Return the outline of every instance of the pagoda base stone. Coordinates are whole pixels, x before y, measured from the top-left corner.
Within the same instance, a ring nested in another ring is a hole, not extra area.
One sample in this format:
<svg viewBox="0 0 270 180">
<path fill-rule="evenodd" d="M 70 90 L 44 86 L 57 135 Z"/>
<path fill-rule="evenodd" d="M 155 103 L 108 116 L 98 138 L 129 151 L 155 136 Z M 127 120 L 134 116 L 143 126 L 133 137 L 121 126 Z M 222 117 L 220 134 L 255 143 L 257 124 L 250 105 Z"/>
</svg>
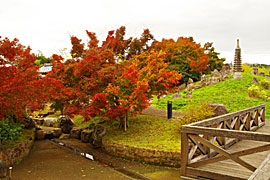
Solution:
<svg viewBox="0 0 270 180">
<path fill-rule="evenodd" d="M 241 72 L 234 72 L 234 77 L 233 78 L 234 80 L 238 79 L 242 79 L 242 77 Z"/>
</svg>

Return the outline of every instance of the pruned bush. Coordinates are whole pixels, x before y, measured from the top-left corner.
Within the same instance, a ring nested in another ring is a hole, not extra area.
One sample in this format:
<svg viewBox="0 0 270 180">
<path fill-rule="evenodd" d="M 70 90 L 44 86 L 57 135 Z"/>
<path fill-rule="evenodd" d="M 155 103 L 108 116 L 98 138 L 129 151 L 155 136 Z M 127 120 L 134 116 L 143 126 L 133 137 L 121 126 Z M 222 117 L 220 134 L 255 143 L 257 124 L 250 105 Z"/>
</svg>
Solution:
<svg viewBox="0 0 270 180">
<path fill-rule="evenodd" d="M 248 89 L 248 93 L 249 97 L 254 98 L 259 98 L 257 97 L 264 98 L 266 95 L 265 91 L 261 90 L 260 89 L 258 86 L 254 85 L 250 86 Z"/>
<path fill-rule="evenodd" d="M 208 106 L 207 104 L 204 104 L 199 107 L 194 107 L 194 106 L 190 108 L 186 111 L 188 113 L 182 118 L 180 118 L 180 126 L 183 125 L 192 123 L 196 122 L 210 118 L 214 116 L 214 112 L 213 112 L 215 108 L 213 107 Z"/>
<path fill-rule="evenodd" d="M 260 85 L 262 88 L 266 89 L 270 89 L 270 82 L 266 80 L 261 80 Z"/>
</svg>

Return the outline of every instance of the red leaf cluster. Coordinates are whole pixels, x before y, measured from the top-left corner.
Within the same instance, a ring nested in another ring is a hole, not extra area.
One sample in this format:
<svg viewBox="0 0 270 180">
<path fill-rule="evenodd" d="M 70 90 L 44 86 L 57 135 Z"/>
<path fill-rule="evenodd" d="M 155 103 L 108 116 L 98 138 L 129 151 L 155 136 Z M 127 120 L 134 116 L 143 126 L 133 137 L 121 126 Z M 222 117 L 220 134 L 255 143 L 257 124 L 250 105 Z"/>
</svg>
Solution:
<svg viewBox="0 0 270 180">
<path fill-rule="evenodd" d="M 0 38 L 0 104 L 0 120 L 4 118 L 9 118 L 16 119 L 22 121 L 24 120 L 27 110 L 32 111 L 41 107 L 44 103 L 49 101 L 48 93 L 55 94 L 55 92 L 51 89 L 62 85 L 60 83 L 54 79 L 48 78 L 40 78 L 37 71 L 38 67 L 33 64 L 36 58 L 35 55 L 30 53 L 31 49 L 25 47 L 19 43 L 18 39 L 10 40 L 7 38 L 2 39 Z"/>
</svg>

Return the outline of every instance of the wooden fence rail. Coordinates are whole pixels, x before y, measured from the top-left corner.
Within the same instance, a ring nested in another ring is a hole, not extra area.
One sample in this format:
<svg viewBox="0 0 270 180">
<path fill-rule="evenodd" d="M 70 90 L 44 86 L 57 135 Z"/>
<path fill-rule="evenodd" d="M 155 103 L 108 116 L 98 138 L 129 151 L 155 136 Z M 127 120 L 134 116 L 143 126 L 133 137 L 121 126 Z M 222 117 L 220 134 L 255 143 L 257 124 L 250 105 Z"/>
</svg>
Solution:
<svg viewBox="0 0 270 180">
<path fill-rule="evenodd" d="M 197 167 L 203 165 L 224 160 L 229 159 L 253 172 L 257 169 L 255 167 L 239 158 L 241 156 L 248 155 L 256 152 L 260 152 L 270 150 L 270 144 L 264 145 L 254 148 L 252 148 L 238 152 L 230 153 L 225 150 L 237 142 L 243 139 L 259 141 L 270 142 L 270 134 L 265 133 L 253 132 L 265 124 L 265 106 L 264 104 L 236 112 L 212 118 L 203 121 L 181 126 L 181 177 L 186 177 L 190 175 L 192 176 L 192 170 Z M 207 172 L 204 177 L 210 177 Z M 199 172 L 201 176 L 204 176 L 203 172 Z"/>
</svg>

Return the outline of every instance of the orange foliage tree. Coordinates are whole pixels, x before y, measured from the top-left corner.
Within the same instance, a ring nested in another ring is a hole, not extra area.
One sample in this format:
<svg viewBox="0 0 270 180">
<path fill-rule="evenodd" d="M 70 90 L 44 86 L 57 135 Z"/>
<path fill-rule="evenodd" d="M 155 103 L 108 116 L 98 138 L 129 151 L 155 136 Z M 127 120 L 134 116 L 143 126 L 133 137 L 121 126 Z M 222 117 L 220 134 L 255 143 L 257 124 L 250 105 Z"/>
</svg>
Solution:
<svg viewBox="0 0 270 180">
<path fill-rule="evenodd" d="M 172 39 L 164 39 L 163 38 L 161 42 L 155 42 L 150 49 L 161 50 L 166 54 L 165 57 L 165 61 L 169 64 L 168 68 L 172 70 L 176 70 L 177 71 L 183 75 L 181 82 L 187 82 L 189 78 L 196 80 L 194 81 L 199 80 L 200 77 L 203 70 L 207 68 L 208 62 L 209 62 L 207 54 L 204 52 L 204 48 L 199 44 L 195 42 L 194 41 L 192 37 L 187 38 L 181 37 L 179 37 L 176 42 Z"/>
<path fill-rule="evenodd" d="M 167 91 L 175 91 L 175 86 L 181 78 L 181 76 L 178 72 L 167 69 L 168 63 L 167 65 L 164 61 L 165 54 L 161 52 L 149 51 L 134 57 L 126 66 L 121 75 L 117 77 L 114 83 L 110 83 L 105 90 L 101 93 L 96 94 L 92 99 L 91 104 L 87 110 L 86 110 L 90 116 L 100 116 L 107 117 L 110 119 L 120 119 L 120 128 L 126 130 L 129 125 L 128 122 L 128 113 L 130 112 L 135 115 L 139 113 L 150 105 L 149 101 L 153 95 L 161 95 L 167 93 Z"/>
<path fill-rule="evenodd" d="M 90 118 L 87 110 L 91 101 L 88 101 L 96 94 L 103 91 L 110 83 L 114 83 L 116 79 L 120 76 L 126 63 L 126 58 L 131 57 L 138 52 L 133 50 L 136 49 L 141 52 L 145 51 L 148 47 L 147 45 L 149 41 L 153 39 L 153 37 L 148 30 L 145 30 L 139 40 L 131 38 L 126 39 L 124 38 L 125 32 L 125 27 L 123 26 L 115 31 L 109 31 L 106 40 L 100 45 L 95 33 L 87 31 L 86 32 L 89 38 L 86 46 L 81 40 L 74 36 L 71 37 L 72 48 L 71 53 L 73 59 L 70 59 L 64 62 L 57 60 L 54 61 L 54 66 L 52 72 L 47 76 L 60 80 L 64 87 L 58 97 L 53 97 L 54 106 L 62 110 L 63 113 L 74 114 L 82 114 L 87 121 Z M 140 42 L 139 46 L 132 46 L 134 40 L 135 40 Z"/>
<path fill-rule="evenodd" d="M 39 108 L 46 102 L 49 100 L 48 94 L 55 93 L 52 89 L 61 86 L 59 82 L 53 79 L 49 78 L 40 78 L 38 74 L 38 66 L 34 65 L 36 59 L 35 55 L 31 53 L 30 47 L 26 47 L 20 44 L 18 39 L 10 40 L 7 38 L 2 39 L 0 36 L 0 120 L 7 118 L 11 120 L 23 122 L 25 119 L 27 110 L 33 111 Z"/>
</svg>

